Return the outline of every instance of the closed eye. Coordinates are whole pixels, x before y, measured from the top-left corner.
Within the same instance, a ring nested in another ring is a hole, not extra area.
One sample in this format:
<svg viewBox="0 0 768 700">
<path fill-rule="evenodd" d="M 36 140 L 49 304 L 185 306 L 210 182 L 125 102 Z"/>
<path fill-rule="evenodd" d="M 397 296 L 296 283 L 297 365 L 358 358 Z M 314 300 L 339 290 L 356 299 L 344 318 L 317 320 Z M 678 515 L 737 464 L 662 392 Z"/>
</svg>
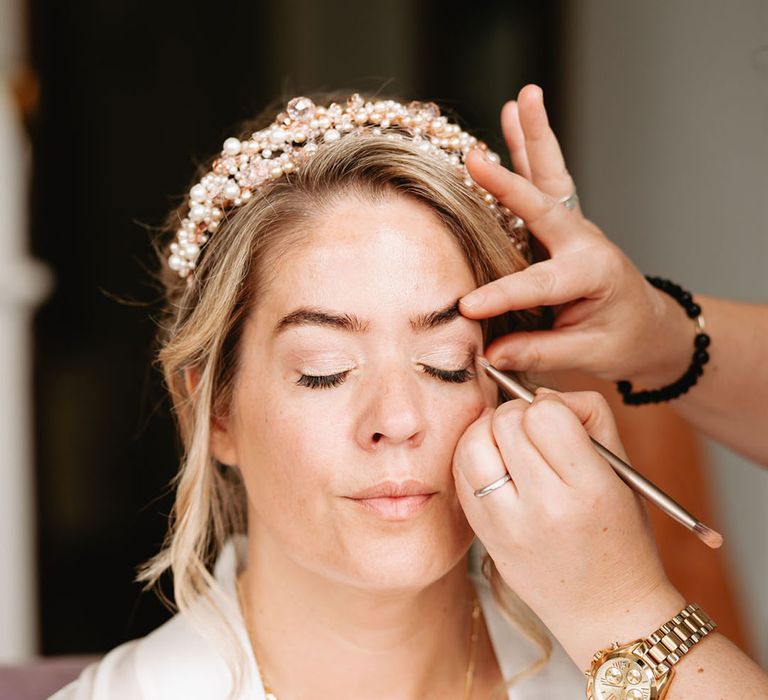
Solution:
<svg viewBox="0 0 768 700">
<path fill-rule="evenodd" d="M 334 374 L 313 375 L 311 374 L 302 374 L 296 382 L 300 386 L 304 386 L 310 389 L 331 389 L 343 383 L 349 373 L 349 369 L 345 372 L 338 372 Z M 421 365 L 425 374 L 450 384 L 462 384 L 469 381 L 475 377 L 475 373 L 468 367 L 461 369 L 441 369 L 427 365 Z"/>
<path fill-rule="evenodd" d="M 326 388 L 330 388 L 338 386 L 345 380 L 349 370 L 328 375 L 308 375 L 302 374 L 296 383 L 301 386 L 313 389 Z"/>
<path fill-rule="evenodd" d="M 475 374 L 469 367 L 458 370 L 444 370 L 426 365 L 422 365 L 425 372 L 428 375 L 449 383 L 463 383 L 469 381 L 474 378 Z"/>
</svg>

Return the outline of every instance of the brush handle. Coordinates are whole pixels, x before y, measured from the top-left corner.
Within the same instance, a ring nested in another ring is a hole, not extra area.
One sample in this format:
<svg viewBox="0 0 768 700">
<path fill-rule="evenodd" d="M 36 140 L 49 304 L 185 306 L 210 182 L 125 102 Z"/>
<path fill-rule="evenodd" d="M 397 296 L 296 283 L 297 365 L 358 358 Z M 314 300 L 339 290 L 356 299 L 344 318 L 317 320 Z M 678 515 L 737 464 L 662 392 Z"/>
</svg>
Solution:
<svg viewBox="0 0 768 700">
<path fill-rule="evenodd" d="M 674 519 L 692 531 L 699 521 L 691 514 L 649 480 L 616 455 L 606 448 L 602 444 L 590 437 L 596 450 L 613 468 L 620 478 L 631 488 L 659 507 Z"/>
<path fill-rule="evenodd" d="M 623 460 L 594 439 L 590 438 L 597 452 L 605 459 L 628 486 L 657 506 L 671 517 L 700 536 L 697 526 L 704 527 L 695 517 L 649 480 L 643 476 Z M 507 375 L 498 370 L 483 359 L 478 361 L 480 365 L 491 378 L 508 394 L 524 400 L 530 403 L 534 400 L 535 396 L 532 392 Z"/>
</svg>

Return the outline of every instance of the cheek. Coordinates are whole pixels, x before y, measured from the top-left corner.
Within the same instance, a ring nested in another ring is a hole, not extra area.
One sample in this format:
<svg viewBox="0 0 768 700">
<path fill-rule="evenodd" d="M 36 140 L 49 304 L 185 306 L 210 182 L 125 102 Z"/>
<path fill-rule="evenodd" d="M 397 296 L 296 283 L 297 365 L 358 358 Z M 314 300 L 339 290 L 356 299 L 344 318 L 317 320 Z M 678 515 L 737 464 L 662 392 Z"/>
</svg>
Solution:
<svg viewBox="0 0 768 700">
<path fill-rule="evenodd" d="M 477 419 L 486 407 L 495 405 L 495 385 L 488 387 L 482 382 L 475 381 L 464 389 L 457 391 L 455 396 L 449 399 L 442 396 L 435 401 L 430 414 L 436 417 L 433 421 L 433 433 L 437 441 L 438 451 L 447 455 L 449 464 L 458 441 L 467 428 Z"/>
<path fill-rule="evenodd" d="M 263 392 L 241 415 L 239 430 L 239 451 L 242 456 L 241 467 L 252 504 L 257 507 L 283 507 L 287 512 L 303 509 L 312 493 L 327 485 L 334 471 L 324 467 L 338 454 L 340 437 L 336 420 L 336 430 L 327 422 L 332 412 L 322 411 L 313 416 L 299 409 L 296 402 L 286 401 L 284 396 L 278 393 Z"/>
</svg>

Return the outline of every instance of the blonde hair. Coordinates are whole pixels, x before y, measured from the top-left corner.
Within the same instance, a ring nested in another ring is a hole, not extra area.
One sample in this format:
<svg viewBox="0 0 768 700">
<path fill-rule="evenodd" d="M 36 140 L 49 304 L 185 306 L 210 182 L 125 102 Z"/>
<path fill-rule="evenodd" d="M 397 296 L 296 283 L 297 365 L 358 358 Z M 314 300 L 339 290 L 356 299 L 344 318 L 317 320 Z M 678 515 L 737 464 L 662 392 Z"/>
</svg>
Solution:
<svg viewBox="0 0 768 700">
<path fill-rule="evenodd" d="M 176 496 L 166 540 L 160 552 L 141 569 L 138 579 L 151 587 L 167 569 L 172 572 L 175 605 L 186 612 L 200 596 L 209 597 L 218 587 L 208 568 L 230 536 L 246 531 L 246 504 L 243 484 L 237 471 L 216 463 L 209 450 L 211 420 L 227 413 L 237 375 L 239 345 L 244 319 L 273 279 L 274 263 L 282 253 L 299 244 L 311 224 L 347 195 L 375 202 L 394 195 L 409 196 L 429 207 L 455 238 L 479 286 L 520 269 L 528 264 L 493 211 L 466 187 L 453 168 L 404 141 L 390 140 L 383 136 L 346 137 L 321 147 L 299 170 L 263 185 L 248 203 L 228 214 L 205 247 L 189 284 L 164 264 L 160 276 L 165 289 L 164 319 L 160 325 L 158 357 L 171 398 L 183 445 L 183 457 L 175 482 Z M 499 608 L 541 649 L 541 657 L 525 674 L 535 671 L 549 659 L 552 643 L 545 629 L 505 585 L 489 558 L 484 567 Z M 530 329 L 540 325 L 540 318 L 531 313 L 510 313 L 483 323 L 485 342 L 516 329 Z M 186 203 L 170 215 L 168 230 L 173 232 L 186 212 Z M 243 130 L 247 135 L 260 126 L 256 121 Z M 168 255 L 167 245 L 158 252 L 163 264 Z M 270 113 L 261 121 L 268 123 L 274 116 Z M 242 674 L 235 672 L 236 686 Z"/>
</svg>

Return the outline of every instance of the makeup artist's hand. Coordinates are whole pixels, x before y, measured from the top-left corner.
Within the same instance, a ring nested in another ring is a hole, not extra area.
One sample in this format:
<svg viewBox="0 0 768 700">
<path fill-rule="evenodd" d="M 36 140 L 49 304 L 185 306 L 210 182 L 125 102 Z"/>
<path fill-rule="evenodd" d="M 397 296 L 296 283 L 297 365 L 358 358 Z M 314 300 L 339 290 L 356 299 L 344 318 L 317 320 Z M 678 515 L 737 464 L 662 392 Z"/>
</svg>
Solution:
<svg viewBox="0 0 768 700">
<path fill-rule="evenodd" d="M 517 399 L 487 410 L 465 431 L 456 448 L 453 468 L 458 496 L 468 521 L 495 563 L 503 579 L 544 622 L 579 666 L 586 669 L 592 654 L 613 641 L 635 639 L 679 612 L 686 602 L 669 582 L 659 559 L 643 504 L 595 451 L 588 434 L 625 459 L 612 414 L 601 395 L 591 392 L 562 393 L 540 390 L 532 404 Z M 474 491 L 491 483 L 508 472 L 513 480 L 482 498 L 475 497 Z"/>
<path fill-rule="evenodd" d="M 501 369 L 536 372 L 576 369 L 610 380 L 628 379 L 658 387 L 677 379 L 689 363 L 695 328 L 674 300 L 652 287 L 619 248 L 608 240 L 596 225 L 584 217 L 579 207 L 569 211 L 560 201 L 576 190 L 544 108 L 542 90 L 530 84 L 521 91 L 517 102 L 507 102 L 502 111 L 502 127 L 516 174 L 484 158 L 479 150 L 468 155 L 467 166 L 473 178 L 527 223 L 528 228 L 551 257 L 519 272 L 487 284 L 461 299 L 460 312 L 472 319 L 488 318 L 507 311 L 542 306 L 556 306 L 556 319 L 553 330 L 516 333 L 496 340 L 485 352 L 487 359 Z M 650 337 L 664 337 L 664 343 L 648 343 Z"/>
</svg>

